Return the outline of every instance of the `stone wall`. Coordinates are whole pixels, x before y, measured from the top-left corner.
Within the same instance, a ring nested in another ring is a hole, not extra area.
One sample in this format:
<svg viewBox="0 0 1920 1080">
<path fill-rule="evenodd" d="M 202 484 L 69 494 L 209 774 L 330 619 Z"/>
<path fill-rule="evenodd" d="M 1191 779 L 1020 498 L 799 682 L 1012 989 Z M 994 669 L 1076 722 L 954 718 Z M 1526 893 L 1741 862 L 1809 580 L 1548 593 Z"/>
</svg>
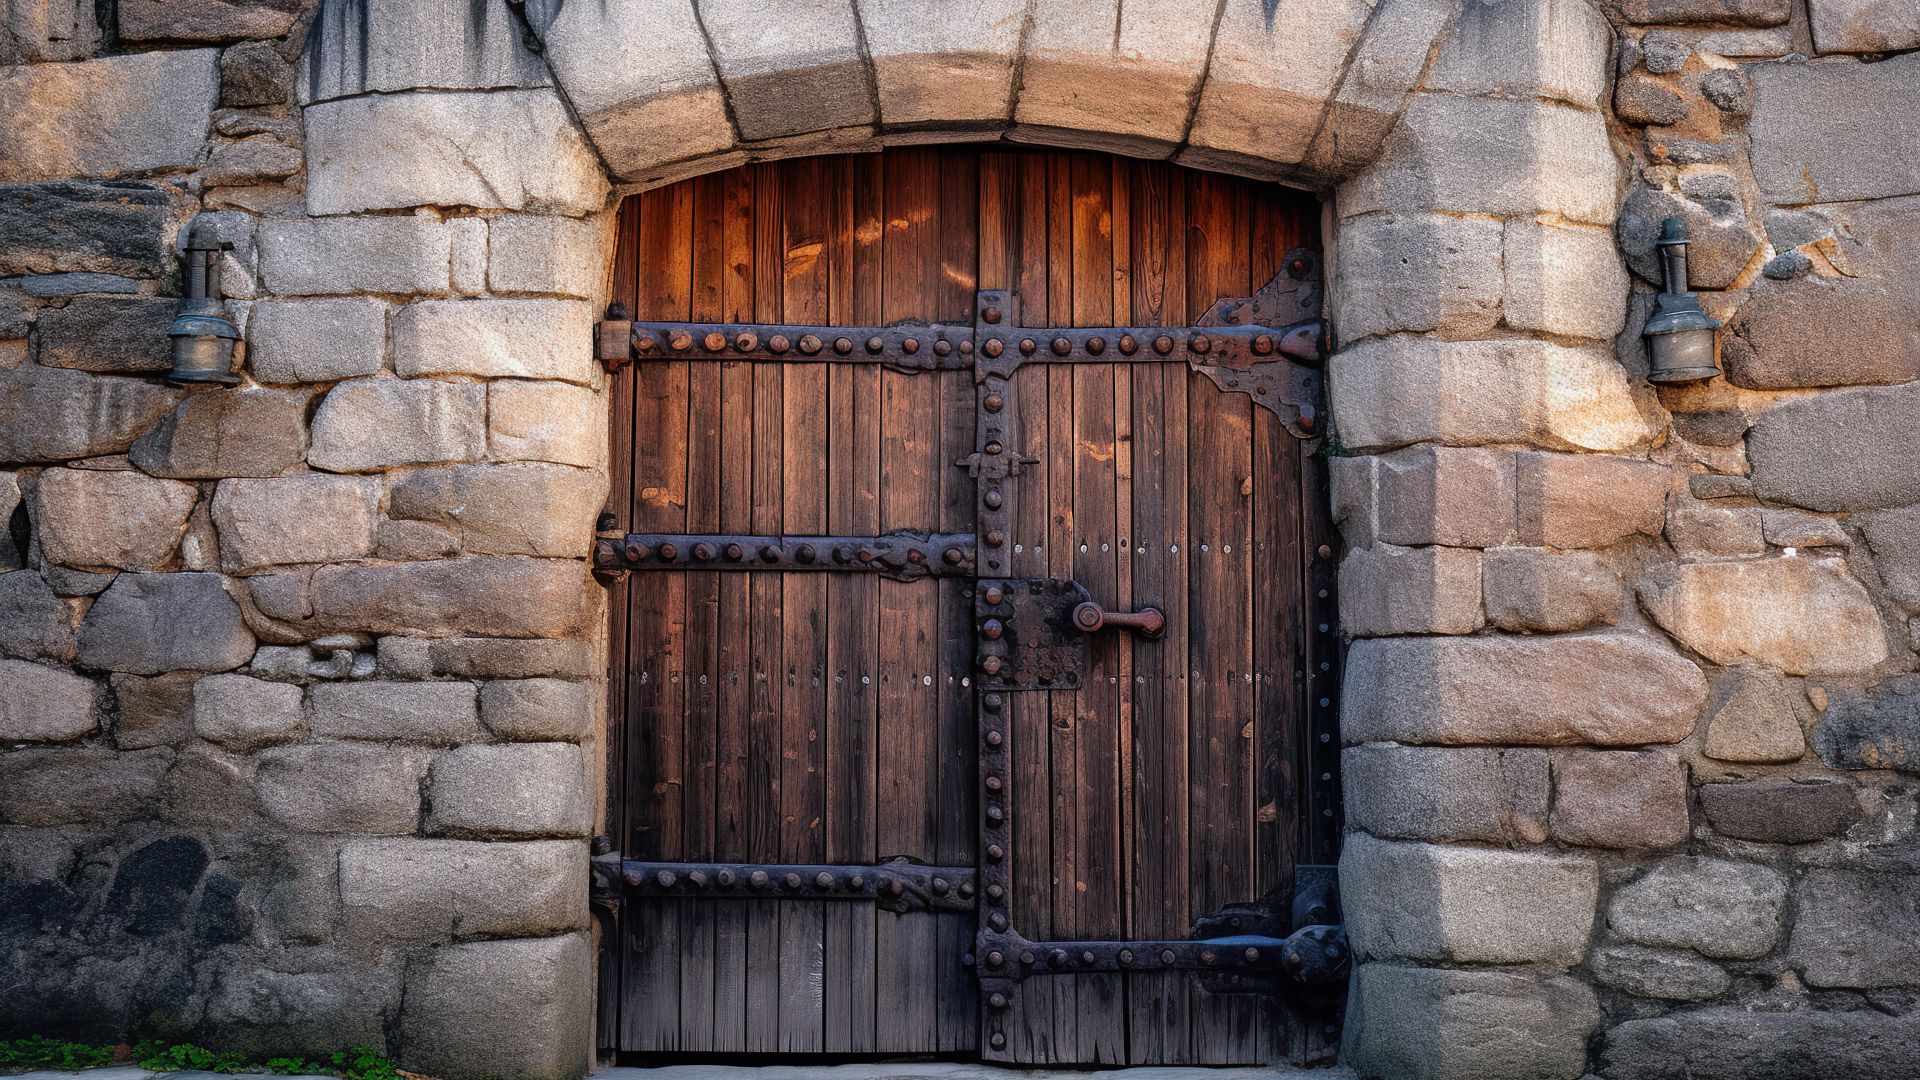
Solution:
<svg viewBox="0 0 1920 1080">
<path fill-rule="evenodd" d="M 331 4 L 123 0 L 105 24 L 90 1 L 14 0 L 0 5 L 0 270 L 0 521 L 0 774 L 0 1038 L 49 1033 L 108 1042 L 154 1035 L 270 1054 L 372 1046 L 438 1076 L 573 1077 L 588 1065 L 592 1008 L 586 845 L 597 815 L 600 594 L 582 561 L 605 496 L 606 423 L 589 335 L 607 266 L 609 185 L 508 7 L 470 24 L 467 4 Z M 246 342 L 241 386 L 169 387 L 167 330 L 181 287 L 176 249 L 194 220 L 210 221 L 231 244 L 223 277 Z M 365 66 L 301 64 L 304 43 L 329 43 Z M 427 36 L 392 21 L 431 11 Z M 374 48 L 342 39 L 377 24 Z"/>
<path fill-rule="evenodd" d="M 605 404 L 590 344 L 617 193 L 763 157 L 968 138 L 1092 146 L 1306 184 L 1330 198 L 1334 510 L 1345 531 L 1347 911 L 1356 957 L 1346 1056 L 1364 1075 L 1399 1078 L 1908 1076 L 1920 1070 L 1913 784 L 1920 602 L 1920 383 L 1909 238 L 1920 235 L 1920 53 L 1919 25 L 1870 0 L 1159 0 L 1061 5 L 1002 0 L 677 0 L 171 0 L 4 0 L 0 12 L 0 623 L 0 1034 L 167 1035 L 272 1052 L 369 1043 L 444 1076 L 568 1077 L 587 1067 L 592 1007 L 584 843 L 597 817 L 600 601 L 583 561 L 606 484 Z M 184 226 L 205 214 L 234 245 L 223 269 L 246 340 L 239 387 L 181 389 L 162 382 Z M 1722 319 L 1726 380 L 1654 391 L 1638 336 L 1653 293 L 1652 231 L 1675 212 L 1694 227 L 1694 279 Z"/>
<path fill-rule="evenodd" d="M 1358 959 L 1347 1051 L 1363 1075 L 1399 1078 L 1678 1080 L 1911 1076 L 1920 1070 L 1920 971 L 1909 944 L 1920 932 L 1920 858 L 1915 847 L 1920 576 L 1920 316 L 1915 309 L 1920 256 L 1920 52 L 1920 22 L 1907 6 L 1844 0 L 1623 0 L 1607 9 L 1618 38 L 1608 105 L 1614 143 L 1628 163 L 1612 237 L 1632 274 L 1602 270 L 1606 214 L 1491 222 L 1455 215 L 1412 224 L 1391 199 L 1379 225 L 1348 216 L 1338 239 L 1347 274 L 1406 259 L 1503 267 L 1507 288 L 1462 272 L 1459 290 L 1371 288 L 1348 278 L 1334 370 L 1339 435 L 1359 456 L 1335 459 L 1336 505 L 1348 542 L 1341 597 L 1352 644 L 1343 708 L 1349 837 L 1342 877 Z M 1723 380 L 1653 390 L 1640 337 L 1660 277 L 1653 241 L 1664 218 L 1680 215 L 1692 229 L 1692 281 L 1721 320 Z M 1545 393 L 1547 416 L 1568 407 L 1572 428 L 1518 422 L 1535 405 L 1511 388 L 1517 365 L 1566 365 L 1574 348 L 1617 389 L 1603 398 L 1557 374 Z M 1374 373 L 1419 352 L 1418 375 Z"/>
</svg>

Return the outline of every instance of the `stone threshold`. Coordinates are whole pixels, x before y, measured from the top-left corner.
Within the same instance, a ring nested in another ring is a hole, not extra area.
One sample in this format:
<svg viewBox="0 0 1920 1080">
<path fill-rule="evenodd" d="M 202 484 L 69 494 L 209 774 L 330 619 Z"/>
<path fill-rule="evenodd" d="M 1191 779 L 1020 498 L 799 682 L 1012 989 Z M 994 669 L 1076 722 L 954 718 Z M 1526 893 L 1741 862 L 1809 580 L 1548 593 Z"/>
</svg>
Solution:
<svg viewBox="0 0 1920 1080">
<path fill-rule="evenodd" d="M 1354 1080 L 1356 1074 L 1347 1068 L 1142 1066 L 1096 1070 L 1032 1070 L 971 1063 L 935 1062 L 931 1063 L 872 1063 L 800 1066 L 741 1066 L 694 1064 L 651 1067 L 608 1067 L 593 1073 L 590 1080 L 1102 1080 Z M 285 1076 L 262 1074 L 224 1074 L 189 1070 L 160 1073 L 132 1066 L 114 1066 L 78 1071 L 39 1071 L 9 1075 L 6 1080 L 339 1080 L 328 1076 Z"/>
<path fill-rule="evenodd" d="M 651 1067 L 610 1067 L 595 1072 L 591 1080 L 1101 1080 L 1350 1080 L 1357 1075 L 1347 1068 L 1138 1066 L 1115 1069 L 1081 1070 L 1008 1068 L 975 1063 L 925 1062 L 921 1063 L 871 1063 L 807 1066 L 737 1066 L 694 1064 Z"/>
</svg>

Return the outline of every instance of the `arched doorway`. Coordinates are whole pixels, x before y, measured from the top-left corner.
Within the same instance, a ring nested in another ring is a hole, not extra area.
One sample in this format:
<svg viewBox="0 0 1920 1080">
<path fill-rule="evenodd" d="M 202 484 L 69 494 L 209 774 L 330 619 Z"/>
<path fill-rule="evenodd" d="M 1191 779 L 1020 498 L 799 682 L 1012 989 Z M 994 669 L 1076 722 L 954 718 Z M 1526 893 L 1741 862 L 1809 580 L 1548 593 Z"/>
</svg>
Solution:
<svg viewBox="0 0 1920 1080">
<path fill-rule="evenodd" d="M 602 979 L 602 1046 L 636 1054 L 953 1055 L 1028 1063 L 1242 1063 L 1327 1057 L 1341 985 L 1321 1000 L 1289 990 L 1266 939 L 1292 930 L 1296 866 L 1333 863 L 1338 841 L 1330 527 L 1313 430 L 1312 369 L 1284 358 L 1279 329 L 1319 318 L 1317 201 L 1285 188 L 1123 158 L 995 146 L 794 159 L 710 174 L 633 196 L 621 207 L 614 298 L 632 311 L 635 362 L 614 376 L 613 527 L 629 537 L 599 557 L 625 574 L 612 593 L 609 830 L 627 871 Z M 1159 609 L 1165 632 L 1083 632 L 1057 622 L 1084 600 L 1110 612 Z M 1121 331 L 1257 321 L 1207 334 Z M 1274 899 L 1284 926 L 1235 908 Z M 898 331 L 809 335 L 807 326 L 891 327 Z M 1244 930 L 1253 936 L 1228 948 L 1187 947 Z M 1112 335 L 1024 331 L 1115 327 Z M 1215 304 L 1260 295 L 1237 313 Z"/>
</svg>

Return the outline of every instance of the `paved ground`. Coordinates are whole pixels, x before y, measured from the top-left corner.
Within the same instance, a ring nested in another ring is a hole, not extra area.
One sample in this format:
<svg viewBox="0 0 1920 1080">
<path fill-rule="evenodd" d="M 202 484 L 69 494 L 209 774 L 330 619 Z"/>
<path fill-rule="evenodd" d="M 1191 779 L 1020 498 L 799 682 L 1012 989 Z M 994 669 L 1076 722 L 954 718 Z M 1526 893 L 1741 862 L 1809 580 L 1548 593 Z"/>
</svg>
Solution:
<svg viewBox="0 0 1920 1080">
<path fill-rule="evenodd" d="M 1222 1069 L 1155 1067 L 1094 1071 L 1036 1071 L 957 1063 L 911 1063 L 907 1064 L 863 1064 L 828 1066 L 774 1066 L 756 1067 L 685 1065 L 655 1068 L 606 1068 L 594 1074 L 593 1080 L 1101 1080 L 1346 1080 L 1355 1076 L 1349 1069 L 1237 1068 Z M 8 1080 L 200 1080 L 333 1080 L 329 1078 L 293 1078 L 186 1071 L 159 1074 L 134 1067 L 122 1066 L 74 1072 L 47 1071 L 18 1074 Z"/>
</svg>

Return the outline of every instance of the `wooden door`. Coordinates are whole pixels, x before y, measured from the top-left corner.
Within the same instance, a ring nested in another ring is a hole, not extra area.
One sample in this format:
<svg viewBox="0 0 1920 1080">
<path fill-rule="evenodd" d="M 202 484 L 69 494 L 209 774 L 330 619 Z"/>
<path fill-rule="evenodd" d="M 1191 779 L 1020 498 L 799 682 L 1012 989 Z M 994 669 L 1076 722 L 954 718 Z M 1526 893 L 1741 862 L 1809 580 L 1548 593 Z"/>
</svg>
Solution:
<svg viewBox="0 0 1920 1080">
<path fill-rule="evenodd" d="M 1288 251 L 1316 244 L 1317 204 L 1288 189 L 1101 155 L 955 148 L 785 161 L 714 174 L 629 198 L 621 209 L 616 294 L 640 322 L 733 324 L 837 326 L 942 325 L 910 365 L 861 361 L 863 340 L 815 342 L 819 357 L 741 355 L 731 326 L 723 348 L 644 354 L 614 378 L 615 533 L 718 538 L 672 573 L 628 573 L 612 584 L 613 709 L 609 835 L 629 866 L 809 864 L 823 884 L 735 896 L 680 880 L 625 899 L 603 983 L 603 1045 L 640 1054 L 973 1055 L 1029 1063 L 1221 1063 L 1308 1059 L 1326 1050 L 1321 1023 L 1274 994 L 1216 993 L 1181 971 L 1052 974 L 984 995 L 973 955 L 986 939 L 980 910 L 890 910 L 837 898 L 895 858 L 969 872 L 1000 851 L 1008 894 L 993 911 L 1032 941 L 1186 939 L 1196 916 L 1291 888 L 1295 863 L 1331 863 L 1339 827 L 1332 772 L 1330 635 L 1308 625 L 1309 594 L 1331 587 L 1319 462 L 1276 412 L 1180 363 L 1036 352 L 1004 384 L 1006 441 L 1032 464 L 995 486 L 1008 535 L 977 550 L 979 576 L 1073 579 L 1103 608 L 1160 607 L 1170 627 L 1163 639 L 1092 635 L 1079 689 L 1005 694 L 1005 742 L 981 747 L 996 718 L 979 713 L 975 564 L 893 576 L 794 569 L 794 538 L 965 533 L 974 558 L 984 386 L 945 337 L 973 346 L 979 290 L 1007 291 L 1008 323 L 1022 327 L 1188 326 L 1219 299 L 1250 296 L 1281 272 Z M 724 537 L 786 538 L 761 566 Z"/>
</svg>

